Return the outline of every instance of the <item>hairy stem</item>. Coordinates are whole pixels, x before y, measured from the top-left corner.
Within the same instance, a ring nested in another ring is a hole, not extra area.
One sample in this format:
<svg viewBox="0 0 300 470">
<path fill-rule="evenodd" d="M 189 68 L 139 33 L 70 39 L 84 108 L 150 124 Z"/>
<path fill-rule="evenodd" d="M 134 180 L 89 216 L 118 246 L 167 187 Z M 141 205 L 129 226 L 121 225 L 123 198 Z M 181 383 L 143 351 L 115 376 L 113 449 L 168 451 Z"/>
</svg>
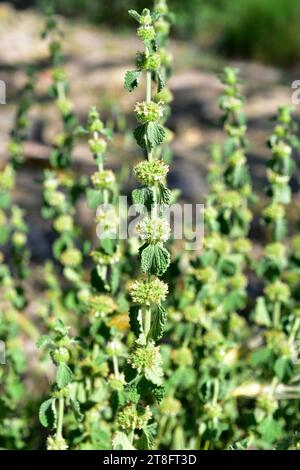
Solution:
<svg viewBox="0 0 300 470">
<path fill-rule="evenodd" d="M 60 396 L 59 401 L 58 420 L 56 435 L 56 439 L 61 438 L 62 438 L 62 433 L 64 414 L 64 398 Z"/>
</svg>

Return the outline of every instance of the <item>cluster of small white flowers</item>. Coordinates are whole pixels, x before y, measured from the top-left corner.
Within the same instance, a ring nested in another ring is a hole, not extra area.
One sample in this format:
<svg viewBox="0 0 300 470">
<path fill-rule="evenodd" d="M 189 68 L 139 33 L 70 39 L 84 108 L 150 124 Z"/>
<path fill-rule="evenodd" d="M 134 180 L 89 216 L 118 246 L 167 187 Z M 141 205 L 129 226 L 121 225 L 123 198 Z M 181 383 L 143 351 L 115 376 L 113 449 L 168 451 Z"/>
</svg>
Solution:
<svg viewBox="0 0 300 470">
<path fill-rule="evenodd" d="M 146 241 L 150 243 L 166 242 L 170 237 L 171 229 L 168 220 L 164 218 L 153 219 L 147 216 L 139 222 L 136 227 L 136 230 L 139 236 L 142 241 Z"/>
</svg>

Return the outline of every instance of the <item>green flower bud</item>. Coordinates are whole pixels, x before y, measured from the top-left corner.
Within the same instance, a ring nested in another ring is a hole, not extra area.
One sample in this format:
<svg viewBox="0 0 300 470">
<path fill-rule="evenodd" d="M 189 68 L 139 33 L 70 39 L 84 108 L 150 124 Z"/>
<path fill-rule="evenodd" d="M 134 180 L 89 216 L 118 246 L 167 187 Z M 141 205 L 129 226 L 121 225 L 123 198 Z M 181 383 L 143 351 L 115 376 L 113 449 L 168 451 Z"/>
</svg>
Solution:
<svg viewBox="0 0 300 470">
<path fill-rule="evenodd" d="M 73 230 L 74 226 L 74 222 L 72 216 L 68 215 L 69 214 L 65 214 L 57 217 L 54 221 L 53 225 L 55 230 L 59 233 L 65 232 L 69 232 Z"/>
<path fill-rule="evenodd" d="M 68 248 L 61 254 L 60 258 L 60 262 L 65 266 L 70 266 L 75 267 L 79 266 L 82 262 L 82 255 L 80 251 L 76 248 Z"/>
<path fill-rule="evenodd" d="M 67 348 L 63 347 L 60 347 L 51 352 L 51 356 L 55 364 L 65 363 L 68 362 L 70 358 L 70 354 Z"/>
<path fill-rule="evenodd" d="M 82 287 L 77 293 L 77 299 L 78 299 L 80 303 L 87 304 L 89 304 L 88 303 L 90 299 L 90 295 L 91 297 L 90 290 L 86 287 Z"/>
<path fill-rule="evenodd" d="M 134 110 L 136 114 L 137 120 L 142 124 L 150 122 L 156 122 L 160 120 L 163 116 L 163 104 L 164 103 L 160 102 L 157 103 L 153 101 L 149 103 L 148 103 L 144 101 L 140 102 L 136 103 Z"/>
<path fill-rule="evenodd" d="M 207 415 L 209 419 L 219 419 L 221 418 L 223 414 L 223 410 L 220 404 L 216 403 L 206 403 L 204 406 L 204 411 Z"/>
<path fill-rule="evenodd" d="M 194 305 L 190 305 L 186 307 L 183 311 L 183 315 L 186 321 L 195 324 L 203 322 L 203 324 L 208 317 L 208 313 L 204 310 L 202 306 L 195 304 Z"/>
<path fill-rule="evenodd" d="M 162 17 L 160 17 L 155 23 L 154 27 L 157 34 L 168 35 L 170 31 L 170 24 Z"/>
<path fill-rule="evenodd" d="M 62 82 L 66 80 L 67 78 L 67 76 L 65 70 L 62 68 L 56 67 L 52 72 L 52 78 L 54 82 Z"/>
<path fill-rule="evenodd" d="M 0 191 L 11 191 L 15 186 L 15 172 L 12 166 L 8 164 L 7 164 L 1 172 L 0 170 Z"/>
<path fill-rule="evenodd" d="M 168 7 L 165 0 L 156 0 L 154 7 L 155 12 L 156 12 L 160 15 L 166 15 L 168 12 Z"/>
<path fill-rule="evenodd" d="M 279 109 L 279 113 L 277 119 L 280 122 L 284 124 L 288 124 L 291 122 L 292 118 L 292 113 L 294 110 L 294 108 L 287 106 L 281 106 Z"/>
<path fill-rule="evenodd" d="M 166 87 L 164 87 L 161 91 L 155 94 L 154 99 L 155 102 L 162 102 L 166 104 L 168 104 L 172 102 L 174 98 L 173 94 L 172 94 L 171 90 Z"/>
<path fill-rule="evenodd" d="M 208 267 L 196 269 L 194 271 L 194 275 L 196 279 L 203 283 L 215 283 L 217 278 L 217 274 L 215 269 L 213 267 L 209 267 L 208 265 Z"/>
<path fill-rule="evenodd" d="M 275 243 L 268 244 L 265 249 L 265 253 L 266 257 L 272 260 L 276 261 L 281 258 L 285 258 L 286 256 L 286 248 L 283 244 L 279 242 L 275 242 Z"/>
<path fill-rule="evenodd" d="M 273 156 L 279 159 L 282 159 L 290 157 L 292 153 L 292 147 L 284 142 L 283 141 L 279 141 L 277 144 L 273 145 L 272 150 L 272 152 Z"/>
<path fill-rule="evenodd" d="M 267 297 L 269 301 L 274 302 L 286 303 L 289 300 L 291 293 L 288 285 L 280 281 L 275 281 L 267 286 L 264 290 L 264 292 Z"/>
<path fill-rule="evenodd" d="M 103 317 L 112 313 L 116 310 L 117 307 L 114 301 L 110 296 L 103 294 L 101 295 L 95 295 L 90 298 L 89 303 L 89 312 L 93 315 L 97 317 Z"/>
<path fill-rule="evenodd" d="M 160 65 L 160 54 L 155 52 L 148 55 L 142 52 L 138 52 L 137 54 L 136 63 L 138 69 L 142 69 L 150 71 L 155 71 L 159 69 Z"/>
<path fill-rule="evenodd" d="M 267 177 L 271 184 L 284 185 L 286 185 L 289 181 L 290 177 L 287 175 L 281 175 L 275 172 L 270 169 L 267 169 Z"/>
<path fill-rule="evenodd" d="M 256 403 L 257 407 L 268 414 L 273 414 L 278 408 L 278 401 L 271 395 L 263 394 L 257 398 Z"/>
<path fill-rule="evenodd" d="M 218 193 L 217 200 L 220 205 L 223 208 L 233 209 L 237 209 L 240 208 L 243 203 L 243 201 L 240 195 L 237 191 L 228 191 L 224 192 Z"/>
<path fill-rule="evenodd" d="M 12 242 L 14 246 L 19 247 L 19 248 L 24 246 L 25 244 L 26 246 L 27 238 L 27 237 L 25 233 L 23 232 L 15 232 L 12 236 Z"/>
<path fill-rule="evenodd" d="M 146 25 L 142 25 L 138 28 L 137 33 L 138 37 L 143 41 L 150 41 L 154 39 L 155 37 L 155 30 L 153 26 L 148 24 L 144 24 Z"/>
<path fill-rule="evenodd" d="M 152 341 L 147 344 L 147 345 L 136 348 L 131 354 L 128 360 L 128 362 L 131 366 L 139 372 L 143 372 L 149 369 L 160 369 L 162 361 L 160 354 L 159 347 L 154 345 Z"/>
<path fill-rule="evenodd" d="M 171 353 L 171 358 L 176 365 L 184 367 L 191 366 L 193 362 L 193 360 L 192 353 L 190 349 L 186 347 L 182 347 L 182 348 L 175 350 L 174 349 Z"/>
<path fill-rule="evenodd" d="M 166 49 L 165 48 L 161 48 L 159 52 L 160 53 L 160 57 L 161 65 L 165 67 L 169 67 L 171 66 L 173 61 L 173 57 L 171 53 Z"/>
<path fill-rule="evenodd" d="M 47 450 L 67 450 L 68 448 L 68 446 L 64 438 L 60 437 L 55 437 L 49 436 L 47 439 Z"/>
<path fill-rule="evenodd" d="M 275 220 L 284 218 L 285 214 L 285 211 L 283 206 L 279 204 L 275 203 L 272 203 L 272 204 L 265 208 L 263 212 L 263 216 L 266 221 L 267 222 L 271 222 Z"/>
<path fill-rule="evenodd" d="M 88 142 L 91 153 L 95 155 L 101 154 L 105 152 L 107 147 L 107 143 L 104 138 L 96 136 L 95 137 L 89 140 Z"/>
<path fill-rule="evenodd" d="M 115 182 L 115 178 L 114 173 L 110 170 L 102 170 L 104 171 L 99 171 L 94 173 L 91 177 L 91 179 L 93 186 L 97 189 L 101 189 L 110 188 Z"/>
<path fill-rule="evenodd" d="M 169 417 L 177 417 L 180 412 L 182 408 L 181 402 L 173 397 L 172 396 L 168 396 L 164 398 L 159 407 L 162 414 L 163 414 Z"/>
<path fill-rule="evenodd" d="M 108 379 L 109 385 L 113 391 L 121 391 L 124 389 L 125 379 L 124 375 L 122 374 L 117 378 L 112 374 L 111 373 Z"/>
<path fill-rule="evenodd" d="M 63 116 L 67 116 L 68 115 L 72 112 L 73 106 L 72 102 L 69 99 L 65 98 L 59 98 L 56 102 L 57 107 L 60 112 Z"/>
<path fill-rule="evenodd" d="M 120 356 L 123 354 L 124 350 L 124 348 L 121 342 L 117 339 L 112 339 L 114 340 L 109 341 L 106 346 L 106 353 L 110 356 Z"/>
<path fill-rule="evenodd" d="M 161 160 L 154 160 L 150 162 L 148 161 L 143 161 L 139 163 L 135 166 L 134 171 L 136 177 L 139 182 L 148 186 L 153 186 L 159 183 L 164 183 L 166 177 L 170 167 Z"/>
<path fill-rule="evenodd" d="M 136 429 L 142 429 L 146 427 L 148 423 L 152 416 L 152 414 L 149 406 L 136 408 L 136 405 L 127 405 L 123 410 L 118 413 L 117 420 L 117 424 L 123 429 L 128 431 Z"/>
<path fill-rule="evenodd" d="M 204 246 L 207 250 L 211 250 L 215 251 L 219 254 L 221 255 L 228 254 L 230 251 L 230 245 L 227 239 L 219 234 L 215 232 L 210 235 L 204 238 Z"/>
<path fill-rule="evenodd" d="M 240 167 L 245 165 L 246 163 L 246 158 L 243 150 L 237 150 L 237 151 L 230 155 L 228 159 L 228 164 L 231 166 L 236 167 Z"/>
<path fill-rule="evenodd" d="M 242 99 L 235 96 L 223 96 L 220 101 L 220 106 L 221 110 L 228 112 L 236 112 L 240 110 L 243 106 L 243 101 Z"/>
<path fill-rule="evenodd" d="M 249 253 L 251 250 L 252 246 L 251 241 L 245 238 L 239 238 L 232 241 L 232 248 L 234 252 L 237 252 L 243 254 L 249 254 Z"/>
<path fill-rule="evenodd" d="M 232 125 L 228 123 L 226 123 L 224 129 L 225 127 L 225 130 L 230 137 L 236 138 L 240 138 L 244 137 L 247 129 L 246 125 L 236 126 L 237 125 Z"/>
<path fill-rule="evenodd" d="M 168 291 L 168 285 L 164 283 L 164 282 L 157 278 L 153 277 L 152 279 L 143 281 L 135 281 L 132 286 L 130 294 L 134 303 L 141 305 L 148 305 L 155 304 L 160 305 L 166 298 Z"/>
<path fill-rule="evenodd" d="M 65 204 L 66 201 L 66 197 L 64 193 L 60 191 L 51 191 L 49 194 L 45 195 L 48 203 L 50 206 L 58 208 Z"/>
<path fill-rule="evenodd" d="M 239 69 L 236 68 L 226 67 L 225 66 L 223 74 L 221 77 L 221 82 L 226 85 L 232 86 L 237 84 L 238 83 L 238 79 Z"/>
</svg>

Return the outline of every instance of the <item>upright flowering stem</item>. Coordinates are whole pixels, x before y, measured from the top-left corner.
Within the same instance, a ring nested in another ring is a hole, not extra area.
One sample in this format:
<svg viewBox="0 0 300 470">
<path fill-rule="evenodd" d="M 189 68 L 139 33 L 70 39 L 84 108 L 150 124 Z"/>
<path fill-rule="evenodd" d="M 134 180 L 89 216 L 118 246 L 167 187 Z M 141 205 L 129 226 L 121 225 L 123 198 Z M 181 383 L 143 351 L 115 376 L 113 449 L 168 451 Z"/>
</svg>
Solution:
<svg viewBox="0 0 300 470">
<path fill-rule="evenodd" d="M 154 23 L 160 17 L 158 13 L 151 14 L 147 8 L 140 14 L 133 10 L 128 13 L 139 22 L 138 35 L 144 45 L 144 52 L 137 55 L 137 70 L 126 72 L 125 81 L 125 88 L 130 91 L 137 87 L 143 72 L 146 76 L 146 86 L 145 101 L 136 104 L 135 111 L 139 124 L 134 133 L 135 139 L 144 152 L 146 159 L 135 166 L 134 171 L 137 180 L 143 186 L 133 191 L 133 200 L 143 211 L 144 217 L 138 224 L 136 228 L 139 237 L 143 243 L 140 248 L 141 268 L 147 277 L 134 282 L 131 289 L 131 297 L 134 305 L 130 308 L 130 317 L 131 327 L 136 336 L 136 345 L 128 360 L 130 366 L 127 389 L 135 389 L 134 400 L 132 392 L 128 405 L 119 412 L 118 421 L 120 428 L 130 432 L 130 439 L 124 438 L 124 433 L 119 431 L 114 438 L 114 447 L 125 441 L 127 447 L 150 448 L 153 444 L 153 427 L 148 423 L 152 415 L 149 406 L 155 398 L 161 399 L 162 393 L 162 378 L 163 374 L 159 347 L 154 344 L 162 337 L 166 321 L 166 311 L 162 305 L 168 291 L 168 286 L 159 279 L 166 271 L 170 262 L 170 256 L 163 244 L 169 239 L 170 231 L 168 221 L 162 216 L 163 208 L 170 203 L 170 193 L 165 184 L 168 167 L 158 156 L 157 150 L 164 140 L 166 132 L 161 124 L 164 114 L 164 103 L 152 101 L 152 83 L 156 82 L 158 93 L 163 89 L 160 67 L 161 61 L 160 52 L 157 44 Z"/>
<path fill-rule="evenodd" d="M 268 227 L 269 242 L 266 246 L 257 266 L 257 275 L 264 280 L 264 287 L 263 294 L 257 298 L 253 318 L 258 325 L 266 327 L 263 336 L 266 360 L 259 363 L 260 367 L 256 372 L 259 376 L 263 373 L 264 381 L 267 376 L 271 384 L 268 389 L 259 394 L 256 401 L 255 416 L 261 438 L 272 444 L 272 440 L 264 430 L 264 422 L 274 423 L 280 416 L 286 404 L 279 402 L 280 394 L 278 387 L 281 382 L 281 392 L 284 398 L 284 384 L 293 376 L 295 349 L 294 341 L 299 335 L 299 301 L 294 289 L 293 263 L 288 258 L 288 252 L 285 241 L 287 227 L 286 206 L 292 202 L 290 182 L 295 166 L 292 155 L 294 149 L 299 147 L 299 142 L 295 134 L 297 126 L 292 116 L 292 108 L 283 106 L 278 109 L 275 127 L 268 141 L 268 145 L 271 151 L 271 157 L 268 162 L 267 176 L 268 182 L 266 192 L 270 199 L 268 205 L 263 211 L 263 221 Z M 297 275 L 297 283 L 299 282 L 299 275 Z"/>
<path fill-rule="evenodd" d="M 69 365 L 71 361 L 72 353 L 74 354 L 78 341 L 69 336 L 69 327 L 66 327 L 61 320 L 57 320 L 54 326 L 52 335 L 47 335 L 41 336 L 37 342 L 37 346 L 46 348 L 56 368 L 55 380 L 52 389 L 51 397 L 45 401 L 40 405 L 39 414 L 40 423 L 45 427 L 55 430 L 55 434 L 47 438 L 47 450 L 67 450 L 69 446 L 63 436 L 64 417 L 66 405 L 71 409 L 76 420 L 80 422 L 83 417 L 80 411 L 80 406 L 75 397 L 72 385 L 74 378 L 73 372 Z"/>
<path fill-rule="evenodd" d="M 43 185 L 43 201 L 42 214 L 44 218 L 52 222 L 52 227 L 58 236 L 53 247 L 54 257 L 58 259 L 63 267 L 63 274 L 72 286 L 72 291 L 69 295 L 69 304 L 72 310 L 75 308 L 81 311 L 80 298 L 80 292 L 87 286 L 83 279 L 83 261 L 88 252 L 90 244 L 81 239 L 81 230 L 75 220 L 77 200 L 84 190 L 87 182 L 85 176 L 78 178 L 72 170 L 72 155 L 77 121 L 73 109 L 73 104 L 68 96 L 69 85 L 66 73 L 63 66 L 63 56 L 61 42 L 61 34 L 60 27 L 51 11 L 46 18 L 45 30 L 42 34 L 42 38 L 49 38 L 49 48 L 52 70 L 52 83 L 49 91 L 51 96 L 55 99 L 56 108 L 62 124 L 62 131 L 55 136 L 50 157 L 50 169 L 45 171 Z"/>
</svg>

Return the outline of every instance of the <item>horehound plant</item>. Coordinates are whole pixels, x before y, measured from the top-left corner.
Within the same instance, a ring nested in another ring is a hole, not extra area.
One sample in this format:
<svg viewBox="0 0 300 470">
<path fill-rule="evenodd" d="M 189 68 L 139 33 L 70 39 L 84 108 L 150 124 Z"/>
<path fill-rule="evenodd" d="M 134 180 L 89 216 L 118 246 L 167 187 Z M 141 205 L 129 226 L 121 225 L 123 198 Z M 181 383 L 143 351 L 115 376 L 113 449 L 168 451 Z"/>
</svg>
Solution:
<svg viewBox="0 0 300 470">
<path fill-rule="evenodd" d="M 90 245 L 82 239 L 81 228 L 75 223 L 76 204 L 80 195 L 84 192 L 87 180 L 85 176 L 77 178 L 71 167 L 75 132 L 77 128 L 77 121 L 73 109 L 73 105 L 68 96 L 69 86 L 66 73 L 63 67 L 63 59 L 60 27 L 51 11 L 47 16 L 45 28 L 42 34 L 42 38 L 49 38 L 49 47 L 52 71 L 52 84 L 50 88 L 50 94 L 55 99 L 56 107 L 62 122 L 62 132 L 55 136 L 50 158 L 50 169 L 45 171 L 43 186 L 43 201 L 42 214 L 45 219 L 52 221 L 52 227 L 58 236 L 53 246 L 53 254 L 63 267 L 63 274 L 73 288 L 68 291 L 65 302 L 68 309 L 81 311 L 80 300 L 78 296 L 85 287 L 82 277 L 83 275 L 82 266 L 84 258 L 88 253 Z"/>
<path fill-rule="evenodd" d="M 113 394 L 122 391 L 125 379 L 119 368 L 119 361 L 122 357 L 125 349 L 121 342 L 123 336 L 128 327 L 128 315 L 119 313 L 119 275 L 121 259 L 121 249 L 118 237 L 119 216 L 116 205 L 118 192 L 115 176 L 112 170 L 105 168 L 107 142 L 112 136 L 111 130 L 105 127 L 99 116 L 98 111 L 93 107 L 89 112 L 87 128 L 82 130 L 89 135 L 89 148 L 97 168 L 91 176 L 91 186 L 87 192 L 88 207 L 93 210 L 97 209 L 96 216 L 98 243 L 91 253 L 94 265 L 91 275 L 91 284 L 84 300 L 89 320 L 89 327 L 85 333 L 84 338 L 88 346 L 85 356 L 80 364 L 81 372 L 76 385 L 76 394 L 83 405 L 88 402 L 89 406 L 85 413 L 84 420 L 80 426 L 82 433 L 81 439 L 77 438 L 77 449 L 103 449 L 108 448 L 111 441 L 111 431 L 106 412 L 107 405 L 111 400 Z"/>
<path fill-rule="evenodd" d="M 286 397 L 299 398 L 298 384 L 299 380 L 299 366 L 294 363 L 296 355 L 296 345 L 295 341 L 299 340 L 300 317 L 299 300 L 295 290 L 295 277 L 290 275 L 290 271 L 287 245 L 285 241 L 287 230 L 287 219 L 285 206 L 289 205 L 292 200 L 290 182 L 295 166 L 292 154 L 294 149 L 299 147 L 299 141 L 296 136 L 297 126 L 292 115 L 293 109 L 287 106 L 283 106 L 279 108 L 274 129 L 268 143 L 272 155 L 267 164 L 267 194 L 271 200 L 263 211 L 262 218 L 268 228 L 269 242 L 266 246 L 257 266 L 257 273 L 264 281 L 263 295 L 258 297 L 253 317 L 258 325 L 265 327 L 263 335 L 263 346 L 252 354 L 252 363 L 255 368 L 255 374 L 258 379 L 264 378 L 265 384 L 258 393 L 254 415 L 257 423 L 256 431 L 263 446 L 271 445 L 280 439 L 282 432 L 281 415 L 286 413 L 287 409 L 293 409 L 293 402 L 297 408 L 295 400 L 291 403 L 286 403 Z M 291 418 L 288 424 L 290 430 L 297 427 L 297 423 Z M 299 272 L 296 277 L 299 284 Z"/>
<path fill-rule="evenodd" d="M 35 75 L 33 70 L 29 68 L 26 73 L 25 83 L 20 91 L 10 140 L 8 146 L 8 160 L 0 174 L 0 243 L 1 247 L 0 256 L 0 338 L 6 346 L 6 364 L 1 366 L 1 396 L 2 418 L 0 446 L 21 448 L 25 446 L 24 440 L 29 432 L 24 423 L 30 419 L 27 414 L 28 397 L 23 381 L 24 374 L 28 372 L 28 360 L 23 356 L 24 344 L 24 336 L 35 340 L 38 334 L 36 328 L 24 313 L 28 298 L 24 281 L 29 272 L 29 260 L 30 254 L 27 245 L 27 234 L 29 230 L 24 215 L 24 211 L 18 205 L 13 202 L 14 192 L 17 182 L 17 170 L 23 162 L 24 143 L 28 137 L 30 123 L 28 114 L 33 102 Z"/>
<path fill-rule="evenodd" d="M 157 44 L 154 24 L 159 16 L 158 12 L 152 14 L 145 8 L 140 15 L 135 11 L 128 12 L 139 24 L 137 33 L 144 46 L 144 51 L 138 54 L 137 70 L 125 73 L 125 88 L 130 91 L 138 86 L 141 76 L 145 74 L 146 90 L 145 101 L 136 103 L 135 112 L 139 124 L 134 133 L 135 139 L 143 151 L 146 159 L 135 166 L 134 171 L 135 177 L 142 186 L 132 192 L 134 203 L 146 208 L 146 213 L 136 228 L 138 234 L 142 242 L 140 249 L 141 269 L 146 275 L 133 283 L 130 292 L 133 305 L 130 310 L 130 325 L 136 337 L 135 347 L 129 357 L 126 373 L 128 398 L 128 404 L 118 411 L 117 424 L 122 431 L 117 431 L 113 442 L 114 448 L 152 448 L 155 423 L 150 424 L 152 415 L 150 407 L 155 399 L 160 399 L 163 391 L 162 384 L 163 370 L 159 347 L 155 343 L 162 337 L 167 315 L 163 304 L 168 292 L 168 287 L 160 278 L 168 268 L 170 261 L 170 256 L 164 245 L 170 235 L 170 228 L 168 222 L 162 215 L 162 209 L 170 203 L 170 193 L 165 184 L 169 166 L 159 158 L 157 150 L 164 140 L 165 130 L 160 122 L 164 115 L 164 103 L 152 101 L 152 80 L 160 93 L 164 85 L 161 79 L 159 50 Z"/>
<path fill-rule="evenodd" d="M 185 277 L 184 286 L 178 290 L 178 306 L 172 315 L 183 318 L 186 322 L 175 327 L 172 337 L 179 346 L 174 345 L 170 355 L 171 360 L 177 370 L 170 374 L 168 392 L 173 402 L 175 413 L 181 413 L 176 398 L 183 400 L 183 408 L 190 407 L 191 421 L 195 427 L 192 433 L 185 433 L 178 423 L 175 428 L 177 437 L 189 448 L 218 448 L 221 434 L 227 431 L 234 417 L 235 404 L 230 394 L 236 374 L 239 345 L 247 337 L 248 329 L 244 318 L 238 313 L 245 308 L 247 299 L 247 280 L 244 271 L 249 262 L 248 256 L 251 246 L 247 238 L 251 216 L 248 206 L 251 184 L 246 164 L 245 150 L 246 146 L 245 132 L 246 128 L 245 117 L 242 109 L 244 101 L 240 94 L 237 70 L 226 68 L 222 76 L 222 81 L 225 86 L 224 94 L 220 100 L 220 106 L 223 113 L 223 122 L 227 137 L 224 145 L 218 153 L 218 160 L 211 166 L 209 175 L 210 193 L 206 201 L 204 249 Z M 183 386 L 186 376 L 192 385 L 198 386 L 197 401 L 195 405 L 195 396 Z M 197 361 L 201 364 L 200 368 L 192 367 Z"/>
<path fill-rule="evenodd" d="M 227 137 L 222 149 L 220 165 L 221 169 L 218 179 L 213 182 L 205 213 L 205 221 L 208 232 L 205 241 L 205 245 L 207 252 L 204 256 L 205 268 L 195 271 L 196 279 L 208 287 L 213 281 L 215 274 L 216 285 L 219 285 L 215 307 L 215 320 L 221 324 L 217 332 L 213 330 L 208 331 L 204 337 L 204 345 L 217 362 L 223 357 L 223 363 L 225 367 L 220 367 L 219 372 L 220 376 L 216 378 L 216 365 L 212 368 L 214 386 L 212 401 L 205 404 L 204 408 L 208 416 L 208 421 L 205 436 L 208 441 L 218 439 L 222 431 L 226 430 L 232 418 L 234 404 L 230 402 L 230 390 L 233 385 L 232 380 L 239 366 L 237 360 L 241 343 L 247 336 L 247 328 L 245 320 L 239 314 L 247 305 L 247 279 L 245 275 L 245 270 L 249 265 L 249 254 L 251 247 L 248 237 L 250 224 L 252 216 L 248 206 L 252 193 L 251 182 L 247 166 L 246 152 L 247 146 L 245 135 L 247 129 L 245 116 L 243 109 L 244 100 L 240 93 L 240 82 L 237 69 L 225 68 L 221 80 L 225 87 L 223 95 L 220 99 L 220 107 L 223 112 L 222 120 Z M 211 272 L 212 253 L 215 249 L 217 256 L 216 272 Z"/>
<path fill-rule="evenodd" d="M 53 389 L 50 398 L 42 403 L 39 410 L 39 417 L 41 424 L 45 427 L 55 430 L 55 434 L 48 437 L 47 442 L 47 450 L 68 450 L 68 445 L 63 435 L 65 411 L 66 406 L 70 407 L 76 420 L 80 422 L 83 417 L 80 411 L 80 406 L 74 395 L 73 384 L 73 373 L 69 365 L 72 359 L 72 353 L 76 356 L 75 350 L 79 347 L 79 341 L 69 336 L 69 327 L 66 327 L 61 320 L 57 320 L 53 328 L 53 334 L 41 336 L 37 343 L 37 347 L 43 347 L 49 351 L 52 361 L 56 368 Z"/>
<path fill-rule="evenodd" d="M 25 219 L 25 212 L 13 202 L 13 194 L 16 184 L 17 170 L 24 160 L 24 144 L 28 137 L 30 125 L 30 120 L 28 115 L 33 102 L 33 97 L 36 78 L 35 68 L 27 67 L 25 82 L 19 93 L 19 99 L 14 119 L 13 127 L 10 134 L 10 140 L 8 144 L 8 160 L 0 174 L 0 224 L 1 230 L 0 241 L 0 245 L 5 245 L 10 240 L 7 256 L 15 279 L 19 279 L 19 282 L 26 277 L 28 271 L 29 251 L 27 247 L 27 236 L 28 228 Z"/>
</svg>

